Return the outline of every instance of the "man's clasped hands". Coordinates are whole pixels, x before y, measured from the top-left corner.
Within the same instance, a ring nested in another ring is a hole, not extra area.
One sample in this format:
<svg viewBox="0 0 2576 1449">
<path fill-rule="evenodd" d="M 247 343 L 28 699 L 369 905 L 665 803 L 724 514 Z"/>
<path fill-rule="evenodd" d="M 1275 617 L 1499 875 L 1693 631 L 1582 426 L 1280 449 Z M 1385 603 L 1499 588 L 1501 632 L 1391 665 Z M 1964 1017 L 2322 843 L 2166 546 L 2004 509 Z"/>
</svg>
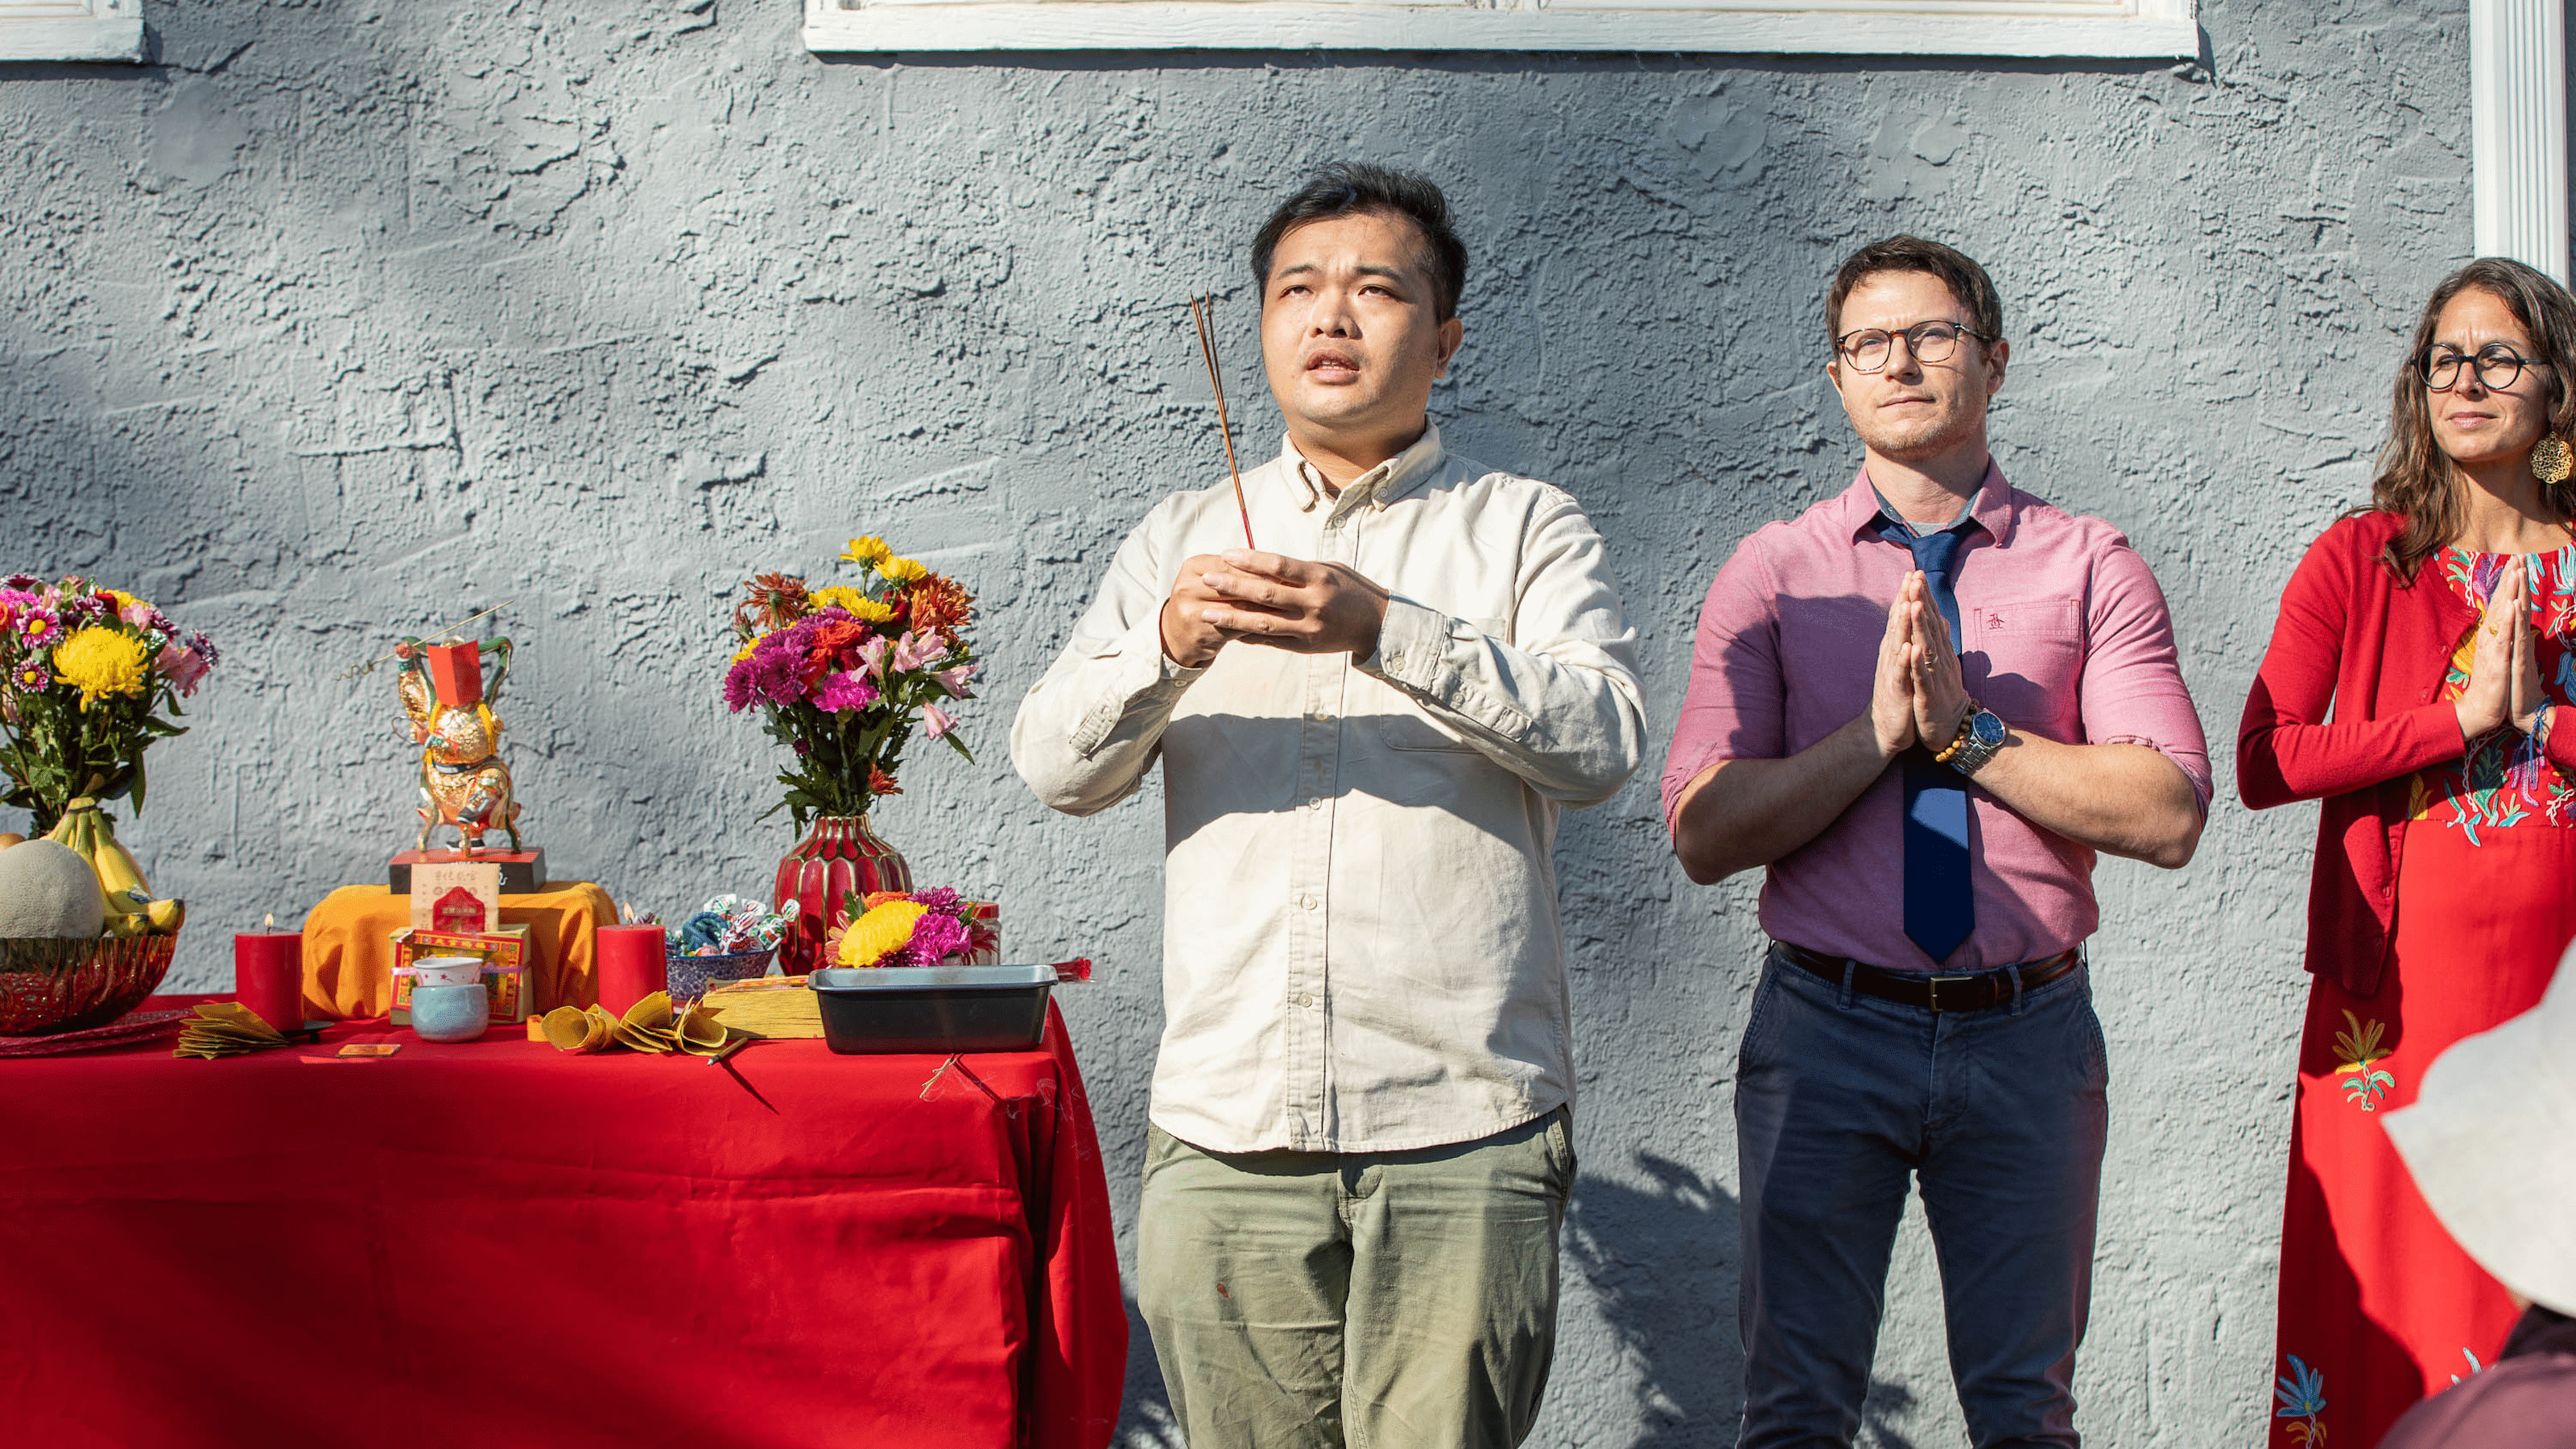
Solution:
<svg viewBox="0 0 2576 1449">
<path fill-rule="evenodd" d="M 1388 592 L 1346 565 L 1302 560 L 1262 551 L 1243 549 L 1185 559 L 1159 617 L 1164 654 L 1185 668 L 1205 668 L 1228 641 L 1239 640 L 1306 654 L 1347 652 L 1360 661 L 1374 654 L 1387 606 Z"/>
</svg>

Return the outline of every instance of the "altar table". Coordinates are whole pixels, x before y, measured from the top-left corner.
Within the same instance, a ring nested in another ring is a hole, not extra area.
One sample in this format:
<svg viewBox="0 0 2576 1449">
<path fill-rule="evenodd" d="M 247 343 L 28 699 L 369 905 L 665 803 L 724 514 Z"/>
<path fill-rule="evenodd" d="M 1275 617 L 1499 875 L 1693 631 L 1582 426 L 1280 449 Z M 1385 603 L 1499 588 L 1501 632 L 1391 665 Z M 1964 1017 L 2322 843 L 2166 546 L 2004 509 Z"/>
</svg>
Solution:
<svg viewBox="0 0 2576 1449">
<path fill-rule="evenodd" d="M 1097 1449 L 1109 1441 L 1120 1402 L 1127 1328 L 1096 1138 L 1062 1020 L 1052 1011 L 1041 1051 L 959 1056 L 835 1057 L 818 1041 L 755 1042 L 721 1065 L 693 1056 L 566 1056 L 500 1027 L 480 1042 L 438 1047 L 379 1021 L 335 1025 L 318 1045 L 213 1061 L 172 1059 L 168 1044 L 0 1064 L 0 1420 L 8 1443 L 76 1449 L 190 1445 L 610 1446 Z M 353 1039 L 403 1042 L 388 1060 L 333 1059 Z"/>
</svg>

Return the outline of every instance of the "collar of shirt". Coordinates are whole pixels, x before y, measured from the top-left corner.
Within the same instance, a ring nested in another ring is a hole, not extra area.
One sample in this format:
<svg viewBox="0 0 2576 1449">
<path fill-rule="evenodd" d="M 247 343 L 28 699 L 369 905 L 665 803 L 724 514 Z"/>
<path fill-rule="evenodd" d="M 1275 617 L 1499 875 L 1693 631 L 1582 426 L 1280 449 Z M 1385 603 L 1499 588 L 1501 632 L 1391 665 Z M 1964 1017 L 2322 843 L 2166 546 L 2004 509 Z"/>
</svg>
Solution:
<svg viewBox="0 0 2576 1449">
<path fill-rule="evenodd" d="M 1428 424 L 1422 436 L 1400 453 L 1368 470 L 1335 495 L 1329 491 L 1322 473 L 1297 450 L 1292 438 L 1282 435 L 1280 466 L 1300 511 L 1310 511 L 1321 502 L 1331 502 L 1331 516 L 1341 516 L 1363 505 L 1381 509 L 1435 476 L 1445 453 L 1437 424 Z"/>
<path fill-rule="evenodd" d="M 2010 544 L 2016 520 L 2011 488 L 1991 458 L 1983 478 L 1963 513 L 1981 526 L 1999 548 Z M 1876 536 L 1882 517 L 1912 528 L 1910 524 L 1886 504 L 1863 466 L 1846 492 L 1834 501 L 1838 525 L 1846 526 L 1855 542 L 1864 535 Z M 1958 518 L 1944 527 L 1957 527 Z"/>
</svg>

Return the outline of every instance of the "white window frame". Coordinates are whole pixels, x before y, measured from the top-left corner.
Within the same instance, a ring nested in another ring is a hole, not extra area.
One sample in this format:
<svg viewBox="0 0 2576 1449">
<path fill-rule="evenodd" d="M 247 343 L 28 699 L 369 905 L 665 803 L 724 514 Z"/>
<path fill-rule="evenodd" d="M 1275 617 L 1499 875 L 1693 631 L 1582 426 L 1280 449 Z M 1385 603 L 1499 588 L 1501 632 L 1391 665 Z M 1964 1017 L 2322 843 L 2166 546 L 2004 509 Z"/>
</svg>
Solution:
<svg viewBox="0 0 2576 1449">
<path fill-rule="evenodd" d="M 0 61 L 140 61 L 143 56 L 142 0 L 0 0 Z"/>
<path fill-rule="evenodd" d="M 2192 0 L 1449 0 L 1445 3 L 1405 3 L 1401 0 L 806 0 L 805 44 L 816 52 L 1243 49 L 1613 51 L 2197 59 L 2202 48 Z"/>
<path fill-rule="evenodd" d="M 2566 283 L 2569 269 L 2569 153 L 2564 0 L 2471 0 L 2472 182 L 2475 254 L 2515 258 Z"/>
</svg>

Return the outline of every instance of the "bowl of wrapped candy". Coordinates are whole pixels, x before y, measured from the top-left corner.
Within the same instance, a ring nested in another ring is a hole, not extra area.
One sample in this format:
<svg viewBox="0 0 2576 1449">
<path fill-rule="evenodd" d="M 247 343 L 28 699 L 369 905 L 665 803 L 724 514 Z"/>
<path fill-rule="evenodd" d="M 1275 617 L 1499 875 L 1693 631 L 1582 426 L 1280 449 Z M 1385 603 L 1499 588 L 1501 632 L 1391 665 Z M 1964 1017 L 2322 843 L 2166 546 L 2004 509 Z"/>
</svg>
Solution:
<svg viewBox="0 0 2576 1449">
<path fill-rule="evenodd" d="M 782 913 L 757 900 L 726 893 L 714 898 L 681 923 L 672 937 L 666 964 L 669 995 L 675 1004 L 702 998 L 711 985 L 767 975 L 776 949 L 795 919 L 797 905 L 792 899 Z"/>
</svg>

